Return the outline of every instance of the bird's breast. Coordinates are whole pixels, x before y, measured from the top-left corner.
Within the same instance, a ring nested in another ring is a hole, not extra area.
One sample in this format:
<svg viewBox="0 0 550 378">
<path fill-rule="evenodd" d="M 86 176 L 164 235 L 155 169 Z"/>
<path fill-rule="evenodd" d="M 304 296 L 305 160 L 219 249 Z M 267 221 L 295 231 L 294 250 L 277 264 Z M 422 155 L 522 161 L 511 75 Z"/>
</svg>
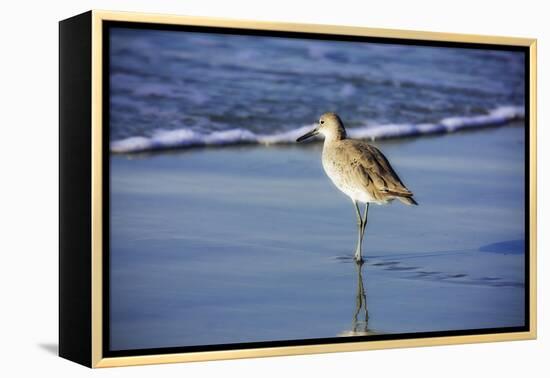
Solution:
<svg viewBox="0 0 550 378">
<path fill-rule="evenodd" d="M 330 149 L 324 148 L 322 158 L 322 163 L 324 170 L 327 175 L 336 186 L 341 190 L 347 193 L 348 181 L 346 178 L 345 172 L 346 170 L 344 166 L 345 162 L 338 158 L 337 154 Z"/>
</svg>

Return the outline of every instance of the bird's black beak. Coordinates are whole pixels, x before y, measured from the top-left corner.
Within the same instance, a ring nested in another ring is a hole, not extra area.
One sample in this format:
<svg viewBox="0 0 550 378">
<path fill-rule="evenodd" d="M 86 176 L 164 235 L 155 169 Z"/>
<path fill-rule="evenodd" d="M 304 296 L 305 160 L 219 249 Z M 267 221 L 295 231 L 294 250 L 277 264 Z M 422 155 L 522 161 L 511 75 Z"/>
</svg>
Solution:
<svg viewBox="0 0 550 378">
<path fill-rule="evenodd" d="M 319 132 L 317 128 L 316 128 L 312 130 L 303 135 L 296 139 L 296 142 L 300 142 L 305 141 L 305 140 L 318 134 Z"/>
</svg>

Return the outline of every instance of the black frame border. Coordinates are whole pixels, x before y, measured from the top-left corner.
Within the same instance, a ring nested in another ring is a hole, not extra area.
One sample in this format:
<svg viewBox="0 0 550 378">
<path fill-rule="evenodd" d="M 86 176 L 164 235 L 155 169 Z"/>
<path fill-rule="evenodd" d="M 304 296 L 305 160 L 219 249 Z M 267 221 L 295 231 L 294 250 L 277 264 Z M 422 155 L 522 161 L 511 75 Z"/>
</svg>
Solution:
<svg viewBox="0 0 550 378">
<path fill-rule="evenodd" d="M 59 356 L 86 366 L 91 367 L 92 337 L 92 313 L 91 294 L 92 289 L 91 250 L 92 236 L 90 231 L 92 226 L 91 159 L 92 145 L 90 129 L 91 125 L 92 51 L 92 13 L 90 11 L 59 22 L 59 109 L 59 259 L 58 263 L 59 273 L 58 303 L 59 319 L 58 326 Z"/>
</svg>

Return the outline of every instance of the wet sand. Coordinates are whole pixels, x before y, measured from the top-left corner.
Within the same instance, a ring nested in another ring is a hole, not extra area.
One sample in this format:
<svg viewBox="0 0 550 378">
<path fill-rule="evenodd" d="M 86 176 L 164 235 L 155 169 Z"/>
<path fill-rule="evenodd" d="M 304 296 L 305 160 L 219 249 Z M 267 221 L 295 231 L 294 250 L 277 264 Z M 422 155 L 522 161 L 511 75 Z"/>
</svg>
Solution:
<svg viewBox="0 0 550 378">
<path fill-rule="evenodd" d="M 320 163 L 321 145 L 274 147 L 243 147 L 191 150 L 147 156 L 112 155 L 111 164 L 111 344 L 113 350 L 335 337 L 344 335 L 401 333 L 520 326 L 524 325 L 524 127 L 518 126 L 378 143 L 421 206 L 411 208 L 396 202 L 388 206 L 371 206 L 364 244 L 365 263 L 360 273 L 351 258 L 356 242 L 356 220 L 351 201 L 336 189 L 325 176 Z M 364 302 L 357 313 L 357 296 L 365 295 L 369 318 L 365 323 Z"/>
</svg>

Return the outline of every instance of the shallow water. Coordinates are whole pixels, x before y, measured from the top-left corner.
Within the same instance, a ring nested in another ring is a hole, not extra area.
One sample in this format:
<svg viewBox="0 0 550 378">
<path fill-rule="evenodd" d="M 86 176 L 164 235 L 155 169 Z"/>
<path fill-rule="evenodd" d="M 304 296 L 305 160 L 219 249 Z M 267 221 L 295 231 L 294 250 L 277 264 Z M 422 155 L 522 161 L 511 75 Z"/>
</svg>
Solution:
<svg viewBox="0 0 550 378">
<path fill-rule="evenodd" d="M 333 187 L 321 169 L 319 144 L 302 147 L 243 147 L 187 150 L 180 153 L 111 157 L 111 346 L 113 350 L 332 337 L 359 334 L 378 334 L 520 326 L 524 324 L 524 203 L 524 128 L 522 124 L 504 128 L 379 144 L 407 186 L 414 192 L 420 207 L 406 207 L 399 203 L 371 207 L 364 245 L 365 264 L 360 271 L 350 259 L 356 242 L 355 214 L 351 202 Z M 369 317 L 365 320 L 364 293 Z M 360 307 L 356 318 L 358 294 Z"/>
</svg>

